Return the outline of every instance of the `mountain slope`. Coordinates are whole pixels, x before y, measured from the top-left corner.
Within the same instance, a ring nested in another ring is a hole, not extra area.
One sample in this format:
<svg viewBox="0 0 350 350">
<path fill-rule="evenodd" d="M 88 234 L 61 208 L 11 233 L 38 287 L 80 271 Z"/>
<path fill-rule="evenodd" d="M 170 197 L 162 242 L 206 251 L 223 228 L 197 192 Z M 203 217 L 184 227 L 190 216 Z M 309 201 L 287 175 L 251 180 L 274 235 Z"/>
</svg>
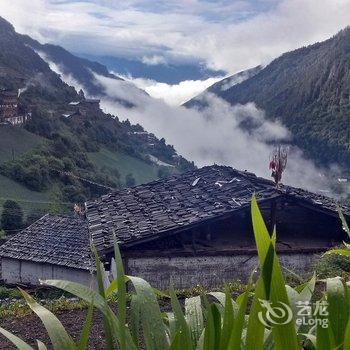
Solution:
<svg viewBox="0 0 350 350">
<path fill-rule="evenodd" d="M 307 154 L 323 164 L 338 162 L 349 168 L 350 164 L 350 101 L 349 97 L 350 87 L 350 28 L 346 28 L 334 37 L 323 42 L 289 52 L 276 59 L 257 74 L 241 83 L 223 91 L 212 91 L 219 96 L 232 104 L 254 102 L 261 108 L 265 110 L 269 118 L 281 120 L 290 130 L 294 136 L 294 140 L 297 145 L 305 150 Z M 192 100 L 186 106 L 195 105 L 199 103 Z"/>
<path fill-rule="evenodd" d="M 149 79 L 170 84 L 178 84 L 183 81 L 188 80 L 204 80 L 213 77 L 218 77 L 226 75 L 224 71 L 215 71 L 207 68 L 199 62 L 180 63 L 156 62 L 147 63 L 147 59 L 139 60 L 122 57 L 100 56 L 95 56 L 83 54 L 81 56 L 91 60 L 97 61 L 103 64 L 113 71 L 124 76 L 131 76 L 134 78 L 138 78 Z"/>
<path fill-rule="evenodd" d="M 83 86 L 87 95 L 93 96 L 104 95 L 100 85 L 95 80 L 94 73 L 104 77 L 119 80 L 124 80 L 113 74 L 111 74 L 105 66 L 99 63 L 75 56 L 63 48 L 59 46 L 48 44 L 42 44 L 25 35 L 22 38 L 24 43 L 41 55 L 45 56 L 46 59 L 59 67 L 63 74 L 72 76 L 77 82 Z"/>
<path fill-rule="evenodd" d="M 0 18 L 0 88 L 21 89 L 22 93 L 19 98 L 19 106 L 25 110 L 32 110 L 32 117 L 23 129 L 0 125 L 0 135 L 4 135 L 4 140 L 0 141 L 0 196 L 4 201 L 9 192 L 1 185 L 15 181 L 20 185 L 15 199 L 28 201 L 28 193 L 49 194 L 55 210 L 64 208 L 67 203 L 78 203 L 97 196 L 105 192 L 107 188 L 117 188 L 147 179 L 156 179 L 171 172 L 178 172 L 194 166 L 177 154 L 173 147 L 166 144 L 164 139 L 159 140 L 153 135 L 148 133 L 139 125 L 131 125 L 128 121 L 122 122 L 116 117 L 105 113 L 87 104 L 82 112 L 68 103 L 81 100 L 82 96 L 61 80 L 59 75 L 52 71 L 49 66 L 28 44 L 29 40 L 18 34 L 8 22 Z M 108 71 L 102 66 L 89 62 L 77 60 L 68 53 L 54 46 L 55 53 L 63 53 L 63 57 L 70 57 L 71 67 L 76 67 L 76 72 L 85 74 L 81 67 L 81 62 L 89 69 L 95 67 L 95 71 L 110 78 Z M 152 157 L 157 157 L 163 162 L 171 164 L 172 168 L 166 169 L 152 161 Z M 111 159 L 111 163 L 99 161 L 98 155 L 103 152 L 108 154 Z M 65 117 L 68 111 L 73 116 Z M 95 159 L 90 157 L 95 153 Z"/>
</svg>

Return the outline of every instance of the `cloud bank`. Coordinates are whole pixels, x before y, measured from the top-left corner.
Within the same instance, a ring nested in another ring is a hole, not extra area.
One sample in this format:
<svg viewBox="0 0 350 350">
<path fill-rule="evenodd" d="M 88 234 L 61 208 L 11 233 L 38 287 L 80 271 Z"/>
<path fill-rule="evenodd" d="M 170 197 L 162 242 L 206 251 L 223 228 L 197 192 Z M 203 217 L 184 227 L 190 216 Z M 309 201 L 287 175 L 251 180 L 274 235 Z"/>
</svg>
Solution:
<svg viewBox="0 0 350 350">
<path fill-rule="evenodd" d="M 214 78 L 209 78 L 205 80 L 187 80 L 183 81 L 178 84 L 172 84 L 163 83 L 148 79 L 136 78 L 122 76 L 125 80 L 129 81 L 134 84 L 141 89 L 145 91 L 152 97 L 157 99 L 161 99 L 168 104 L 172 106 L 178 106 L 184 103 L 203 92 L 207 88 L 223 78 L 224 77 Z"/>
<path fill-rule="evenodd" d="M 186 158 L 194 161 L 197 166 L 215 164 L 229 165 L 237 169 L 251 171 L 265 178 L 271 176 L 268 168 L 269 158 L 275 142 L 287 142 L 291 136 L 288 130 L 280 123 L 267 120 L 263 111 L 258 109 L 253 103 L 233 106 L 211 94 L 204 96 L 209 106 L 203 110 L 187 109 L 181 106 L 170 106 L 162 101 L 143 94 L 128 82 L 118 81 L 96 75 L 96 79 L 104 88 L 109 98 L 102 100 L 103 109 L 116 115 L 121 119 L 128 119 L 133 123 L 138 123 L 144 126 L 146 130 L 153 133 L 159 137 L 164 137 L 168 143 L 174 145 L 177 151 Z M 292 147 L 289 157 L 287 170 L 282 181 L 287 184 L 316 191 L 328 190 L 329 180 L 322 175 L 322 171 L 315 166 L 311 161 L 305 159 L 299 149 Z M 126 108 L 113 99 L 121 97 L 130 99 L 135 104 L 135 108 Z M 248 129 L 242 126 L 248 124 L 253 127 Z"/>
<path fill-rule="evenodd" d="M 43 42 L 49 42 L 61 45 L 73 52 L 118 56 L 130 56 L 152 64 L 158 64 L 173 61 L 193 60 L 203 62 L 210 68 L 221 69 L 233 73 L 268 62 L 284 52 L 328 38 L 349 24 L 350 0 L 220 0 L 216 1 L 202 0 L 174 0 L 164 1 L 142 0 L 127 0 L 123 1 L 111 0 L 67 0 L 63 1 L 51 0 L 1 0 L 1 15 L 13 23 L 18 31 L 28 34 Z"/>
</svg>

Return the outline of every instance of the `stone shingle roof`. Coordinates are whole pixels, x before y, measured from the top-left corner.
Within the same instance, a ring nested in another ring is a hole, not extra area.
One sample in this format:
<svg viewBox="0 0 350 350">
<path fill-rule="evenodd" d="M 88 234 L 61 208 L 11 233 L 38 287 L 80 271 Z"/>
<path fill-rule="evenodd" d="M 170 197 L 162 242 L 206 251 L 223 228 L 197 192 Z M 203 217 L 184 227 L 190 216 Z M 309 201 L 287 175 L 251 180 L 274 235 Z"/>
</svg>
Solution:
<svg viewBox="0 0 350 350">
<path fill-rule="evenodd" d="M 260 178 L 251 173 L 238 171 L 229 167 L 213 165 L 215 166 L 206 167 L 183 174 L 120 191 L 116 191 L 108 194 L 95 201 L 86 203 L 88 224 L 92 240 L 97 249 L 101 252 L 112 247 L 112 234 L 114 230 L 120 244 L 130 244 L 151 237 L 155 237 L 165 232 L 180 230 L 185 227 L 223 216 L 250 205 L 252 195 L 255 191 L 258 200 L 262 201 L 284 196 L 296 199 L 302 204 L 310 205 L 335 215 L 337 203 L 332 199 L 303 190 L 287 186 L 277 189 L 272 181 Z M 343 207 L 344 214 L 350 215 L 350 207 Z"/>
<path fill-rule="evenodd" d="M 22 260 L 52 264 L 68 267 L 87 270 L 91 269 L 93 265 L 90 253 L 90 243 L 88 229 L 86 220 L 79 219 L 79 218 L 47 214 L 26 229 L 17 234 L 0 247 L 0 256 Z"/>
</svg>

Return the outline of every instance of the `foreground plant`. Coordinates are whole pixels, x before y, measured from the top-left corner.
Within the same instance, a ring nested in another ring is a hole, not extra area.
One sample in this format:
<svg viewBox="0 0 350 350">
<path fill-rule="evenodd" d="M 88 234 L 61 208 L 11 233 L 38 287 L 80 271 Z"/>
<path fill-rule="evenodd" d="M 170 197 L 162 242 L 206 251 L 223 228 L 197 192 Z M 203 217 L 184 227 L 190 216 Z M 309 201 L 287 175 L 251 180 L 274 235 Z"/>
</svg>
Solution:
<svg viewBox="0 0 350 350">
<path fill-rule="evenodd" d="M 79 350 L 86 349 L 93 320 L 93 310 L 97 309 L 103 314 L 104 322 L 106 349 L 134 350 L 145 348 L 152 350 L 233 350 L 241 349 L 256 350 L 262 349 L 293 350 L 301 349 L 320 350 L 340 349 L 350 350 L 350 323 L 349 319 L 350 303 L 349 287 L 339 278 L 327 279 L 326 284 L 327 289 L 321 300 L 311 304 L 316 281 L 315 275 L 309 282 L 294 289 L 286 285 L 275 249 L 276 232 L 270 238 L 255 198 L 253 196 L 251 207 L 254 232 L 259 257 L 260 275 L 254 284 L 252 275 L 245 291 L 233 301 L 228 287 L 224 293 L 218 292 L 187 298 L 183 309 L 172 287 L 170 291 L 172 312 L 162 313 L 157 300 L 157 293 L 144 279 L 125 275 L 119 248 L 115 243 L 115 263 L 116 277 L 106 289 L 104 271 L 96 251 L 95 252 L 97 270 L 96 275 L 99 288 L 97 292 L 74 282 L 52 280 L 42 281 L 46 285 L 59 288 L 84 300 L 90 305 L 79 341 L 75 342 L 67 332 L 57 318 L 25 292 L 21 291 L 30 308 L 38 315 L 45 327 L 55 350 Z M 0 332 L 21 350 L 34 349 L 16 336 L 0 327 Z M 113 312 L 108 302 L 111 296 L 116 294 L 118 313 Z M 134 291 L 131 295 L 129 308 L 127 308 L 127 282 L 132 285 Z M 37 340 L 37 348 L 41 350 L 47 347 L 41 342 Z M 307 314 L 300 314 L 301 307 Z"/>
</svg>

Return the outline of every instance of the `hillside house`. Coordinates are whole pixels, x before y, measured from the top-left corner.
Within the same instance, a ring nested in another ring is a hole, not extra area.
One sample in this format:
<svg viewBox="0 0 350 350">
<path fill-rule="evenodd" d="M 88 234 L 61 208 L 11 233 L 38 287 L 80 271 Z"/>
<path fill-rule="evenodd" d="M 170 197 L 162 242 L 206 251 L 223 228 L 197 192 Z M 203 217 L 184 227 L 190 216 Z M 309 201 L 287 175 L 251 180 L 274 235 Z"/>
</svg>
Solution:
<svg viewBox="0 0 350 350">
<path fill-rule="evenodd" d="M 30 113 L 20 114 L 18 107 L 19 101 L 18 92 L 6 90 L 0 90 L 0 124 L 11 124 L 15 126 L 17 125 L 21 125 L 27 121 L 30 117 Z"/>
<path fill-rule="evenodd" d="M 88 113 L 97 113 L 101 111 L 100 104 L 100 100 L 98 99 L 86 99 L 85 97 L 80 101 L 73 101 L 69 103 L 69 106 L 74 110 L 71 112 L 65 114 L 72 116 L 73 116 L 77 114 L 81 115 L 85 115 Z"/>
<path fill-rule="evenodd" d="M 238 278 L 245 280 L 258 265 L 250 215 L 250 200 L 255 192 L 269 229 L 275 221 L 277 228 L 277 249 L 283 265 L 299 273 L 309 271 L 319 254 L 333 246 L 341 243 L 346 237 L 337 214 L 337 203 L 332 199 L 289 186 L 276 187 L 272 181 L 257 177 L 251 173 L 238 171 L 228 167 L 214 165 L 146 184 L 110 193 L 96 200 L 86 203 L 86 219 L 78 230 L 86 230 L 84 244 L 76 247 L 82 256 L 87 256 L 87 249 L 91 243 L 96 247 L 107 269 L 113 256 L 113 231 L 116 235 L 121 248 L 127 274 L 144 278 L 157 288 L 164 289 L 172 284 L 177 288 L 184 288 L 199 285 L 210 287 L 217 286 Z M 0 256 L 6 259 L 11 258 L 13 263 L 3 264 L 2 270 L 4 281 L 9 268 L 20 260 L 32 259 L 32 250 L 25 248 L 32 244 L 24 243 L 19 256 L 9 256 L 8 251 L 13 251 L 17 241 L 25 242 L 30 239 L 31 228 L 27 234 L 11 240 L 1 247 Z M 57 265 L 58 261 L 47 260 L 45 247 L 42 251 L 41 264 Z M 62 235 L 55 239 L 55 246 L 65 245 L 66 236 Z M 346 216 L 350 218 L 350 207 L 343 205 L 342 210 Z M 38 233 L 42 222 L 35 223 Z M 92 265 L 86 260 L 83 265 L 87 268 Z M 69 279 L 76 280 L 75 274 L 70 274 Z M 10 281 L 15 284 L 16 277 Z M 26 281 L 26 277 L 22 276 L 22 281 Z M 57 221 L 52 228 L 58 226 Z"/>
</svg>

